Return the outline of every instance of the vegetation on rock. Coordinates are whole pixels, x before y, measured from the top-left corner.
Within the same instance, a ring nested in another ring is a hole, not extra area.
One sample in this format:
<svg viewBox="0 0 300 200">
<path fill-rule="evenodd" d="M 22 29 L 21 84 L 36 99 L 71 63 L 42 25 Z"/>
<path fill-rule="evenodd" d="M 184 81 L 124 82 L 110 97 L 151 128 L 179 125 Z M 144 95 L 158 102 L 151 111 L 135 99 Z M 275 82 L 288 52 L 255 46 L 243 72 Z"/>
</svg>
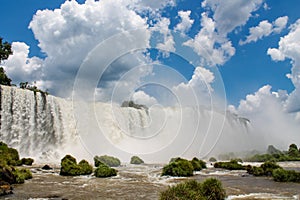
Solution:
<svg viewBox="0 0 300 200">
<path fill-rule="evenodd" d="M 247 165 L 245 168 L 249 174 L 251 174 L 255 176 L 272 176 L 273 171 L 276 169 L 282 169 L 279 165 L 274 162 L 270 162 L 270 161 L 264 163 L 259 167 Z"/>
<path fill-rule="evenodd" d="M 35 159 L 29 158 L 23 158 L 21 159 L 22 165 L 26 165 L 31 166 L 33 164 L 34 160 Z"/>
<path fill-rule="evenodd" d="M 6 165 L 13 165 L 11 166 L 21 165 L 22 163 L 19 158 L 19 154 L 17 150 L 13 148 L 9 148 L 6 143 L 0 142 L 0 163 Z"/>
<path fill-rule="evenodd" d="M 168 165 L 164 166 L 162 172 L 162 176 L 169 175 L 169 176 L 173 176 L 184 177 L 193 176 L 194 167 L 193 166 L 190 161 L 189 161 L 185 159 L 179 158 L 175 158 L 177 159 L 171 159 L 170 163 Z"/>
<path fill-rule="evenodd" d="M 132 156 L 130 162 L 130 164 L 143 164 L 144 162 L 142 159 L 137 156 Z"/>
<path fill-rule="evenodd" d="M 148 107 L 144 105 L 134 103 L 133 101 L 124 101 L 121 105 L 121 107 L 131 107 L 137 109 L 143 109 L 148 110 Z"/>
<path fill-rule="evenodd" d="M 225 199 L 226 195 L 226 193 L 220 181 L 214 178 L 208 178 L 210 179 L 206 179 L 203 183 L 200 183 L 195 180 L 189 180 L 171 187 L 164 191 L 160 193 L 160 200 L 170 200 L 172 199 L 189 200 L 193 199 L 198 200 L 221 200 Z"/>
<path fill-rule="evenodd" d="M 108 166 L 105 164 L 100 162 L 99 164 L 98 162 L 98 166 L 94 173 L 95 176 L 101 178 L 109 177 L 114 176 L 118 175 L 117 174 L 117 170 Z"/>
<path fill-rule="evenodd" d="M 273 171 L 272 175 L 274 179 L 274 181 L 281 182 L 295 182 L 300 183 L 300 172 L 297 172 L 293 170 L 285 170 L 281 168 L 280 168 L 273 170 Z"/>
<path fill-rule="evenodd" d="M 275 162 L 292 161 L 300 161 L 300 153 L 298 148 L 296 144 L 291 144 L 289 147 L 288 151 L 281 151 L 277 149 L 272 145 L 269 145 L 266 154 L 256 154 L 253 156 L 247 158 L 244 160 L 251 162 L 262 162 L 271 161 Z"/>
<path fill-rule="evenodd" d="M 212 158 L 209 158 L 209 162 L 216 162 L 218 160 L 214 157 L 210 157 Z"/>
<path fill-rule="evenodd" d="M 121 163 L 119 159 L 118 158 L 106 155 L 102 155 L 104 156 L 96 156 L 94 157 L 94 161 L 95 167 L 97 167 L 102 163 L 103 163 L 109 166 L 110 167 L 116 167 L 120 166 Z"/>
<path fill-rule="evenodd" d="M 217 168 L 221 168 L 231 170 L 242 170 L 246 168 L 242 165 L 238 163 L 238 160 L 232 160 L 228 162 L 218 162 L 214 163 L 214 167 Z"/>
<path fill-rule="evenodd" d="M 75 158 L 70 155 L 66 155 L 61 161 L 61 164 L 60 175 L 67 176 L 74 176 L 91 174 L 92 172 L 92 167 L 87 161 L 83 160 L 78 163 L 80 164 L 77 164 L 77 162 Z"/>
<path fill-rule="evenodd" d="M 204 168 L 206 168 L 206 163 L 203 161 L 198 159 L 198 158 L 195 157 L 190 161 L 193 167 L 194 171 L 199 171 L 203 169 Z"/>
</svg>

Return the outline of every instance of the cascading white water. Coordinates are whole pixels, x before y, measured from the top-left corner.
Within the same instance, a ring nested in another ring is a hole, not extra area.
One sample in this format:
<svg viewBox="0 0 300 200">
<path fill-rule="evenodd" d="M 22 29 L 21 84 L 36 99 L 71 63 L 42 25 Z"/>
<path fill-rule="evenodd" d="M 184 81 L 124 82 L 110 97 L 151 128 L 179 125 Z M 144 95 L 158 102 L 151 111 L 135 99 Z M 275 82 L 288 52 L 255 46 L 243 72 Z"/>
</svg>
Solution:
<svg viewBox="0 0 300 200">
<path fill-rule="evenodd" d="M 22 156 L 32 156 L 37 158 L 39 157 L 47 159 L 48 156 L 53 157 L 60 157 L 59 152 L 65 148 L 71 142 L 76 138 L 75 131 L 74 120 L 70 111 L 71 107 L 65 100 L 37 92 L 37 93 L 27 90 L 20 89 L 13 87 L 1 86 L 1 129 L 0 139 L 9 145 L 18 149 Z"/>
<path fill-rule="evenodd" d="M 218 126 L 223 123 L 225 113 L 212 112 L 203 108 L 152 107 L 148 109 L 137 109 L 129 107 L 112 106 L 111 104 L 98 102 L 94 104 L 88 104 L 88 108 L 82 107 L 84 112 L 78 113 L 75 121 L 72 105 L 72 102 L 59 98 L 13 87 L 1 86 L 1 125 L 0 140 L 19 150 L 21 155 L 42 159 L 58 161 L 64 155 L 68 153 L 72 154 L 79 158 L 84 158 L 88 155 L 90 160 L 94 155 L 109 154 L 121 157 L 125 162 L 132 154 L 144 154 L 147 160 L 153 162 L 166 161 L 172 156 L 182 155 L 187 157 L 202 156 L 210 151 L 216 145 L 221 148 L 217 152 L 234 150 L 241 147 L 245 147 L 250 144 L 246 134 L 248 122 L 233 115 L 227 115 L 224 122 L 224 126 L 222 135 Z M 234 149 L 229 145 L 234 138 L 238 142 Z M 101 135 L 104 135 L 101 139 L 96 139 Z M 84 150 L 83 146 L 88 150 L 89 154 Z M 88 118 L 94 116 L 96 120 Z M 79 118 L 83 123 L 78 123 Z M 123 153 L 118 152 L 121 148 Z"/>
</svg>

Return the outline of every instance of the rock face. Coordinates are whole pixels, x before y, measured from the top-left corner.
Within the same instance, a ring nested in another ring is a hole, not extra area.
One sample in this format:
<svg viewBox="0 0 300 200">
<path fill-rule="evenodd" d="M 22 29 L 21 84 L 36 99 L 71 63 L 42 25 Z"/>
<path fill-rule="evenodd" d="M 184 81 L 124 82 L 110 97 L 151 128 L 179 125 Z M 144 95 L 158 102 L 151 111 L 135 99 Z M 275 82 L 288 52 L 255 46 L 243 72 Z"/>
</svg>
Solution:
<svg viewBox="0 0 300 200">
<path fill-rule="evenodd" d="M 52 170 L 53 168 L 48 165 L 45 165 L 41 168 L 44 170 Z"/>
<path fill-rule="evenodd" d="M 11 194 L 13 194 L 12 189 L 13 191 L 13 189 L 10 184 L 4 181 L 0 181 L 0 196 Z"/>
</svg>

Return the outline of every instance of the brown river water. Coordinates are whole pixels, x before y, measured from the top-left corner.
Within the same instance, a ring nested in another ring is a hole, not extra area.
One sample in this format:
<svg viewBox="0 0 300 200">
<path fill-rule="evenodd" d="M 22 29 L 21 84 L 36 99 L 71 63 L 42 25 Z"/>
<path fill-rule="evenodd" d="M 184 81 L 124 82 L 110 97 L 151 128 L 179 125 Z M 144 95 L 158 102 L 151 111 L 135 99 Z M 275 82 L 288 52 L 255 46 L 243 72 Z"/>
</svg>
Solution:
<svg viewBox="0 0 300 200">
<path fill-rule="evenodd" d="M 159 198 L 159 193 L 164 190 L 169 186 L 187 179 L 195 179 L 201 181 L 209 177 L 214 177 L 221 180 L 226 190 L 228 196 L 227 200 L 236 199 L 300 199 L 300 183 L 282 183 L 274 182 L 272 178 L 264 177 L 258 177 L 248 176 L 245 171 L 229 171 L 220 169 L 208 168 L 196 173 L 194 177 L 186 178 L 160 177 L 160 174 L 162 169 L 162 165 L 148 164 L 150 165 L 128 165 L 117 168 L 118 172 L 118 176 L 110 178 L 98 178 L 91 176 L 87 176 L 69 177 L 59 176 L 59 167 L 52 170 L 42 170 L 37 166 L 30 167 L 33 174 L 33 179 L 25 181 L 26 184 L 14 185 L 14 194 L 6 196 L 0 197 L 0 199 L 41 200 L 84 199 L 109 199 L 113 200 L 118 199 L 135 199 L 150 200 Z M 300 162 L 289 162 L 280 164 L 287 169 L 293 169 L 300 170 Z"/>
</svg>

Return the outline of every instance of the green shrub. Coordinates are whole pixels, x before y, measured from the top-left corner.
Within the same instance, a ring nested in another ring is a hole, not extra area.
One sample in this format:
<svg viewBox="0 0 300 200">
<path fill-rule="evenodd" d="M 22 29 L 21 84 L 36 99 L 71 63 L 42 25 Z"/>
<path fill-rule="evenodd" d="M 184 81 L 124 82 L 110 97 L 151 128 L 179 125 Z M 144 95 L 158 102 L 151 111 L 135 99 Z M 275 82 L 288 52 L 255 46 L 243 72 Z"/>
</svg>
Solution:
<svg viewBox="0 0 300 200">
<path fill-rule="evenodd" d="M 204 168 L 206 168 L 206 163 L 203 161 L 198 159 L 198 158 L 195 157 L 190 161 L 193 166 L 194 170 L 195 171 L 199 171 L 203 169 Z"/>
<path fill-rule="evenodd" d="M 24 181 L 32 178 L 32 174 L 30 170 L 28 169 L 22 168 L 20 169 L 13 169 L 12 172 L 15 177 L 15 183 L 20 184 L 26 182 Z"/>
<path fill-rule="evenodd" d="M 99 164 L 97 168 L 94 172 L 94 175 L 97 177 L 103 178 L 107 177 L 116 176 L 117 174 L 117 170 L 115 170 L 115 169 L 108 166 L 102 163 L 99 163 Z"/>
<path fill-rule="evenodd" d="M 179 158 L 174 161 L 171 162 L 167 165 L 163 167 L 162 176 L 166 175 L 173 176 L 181 176 L 185 177 L 189 176 L 193 176 L 193 172 L 194 170 L 193 166 L 190 161 L 180 158 Z"/>
<path fill-rule="evenodd" d="M 92 173 L 92 166 L 90 166 L 88 162 L 84 160 L 80 161 L 80 162 L 78 165 L 76 159 L 70 155 L 66 155 L 61 161 L 61 164 L 60 175 L 67 176 L 74 176 L 90 174 Z"/>
<path fill-rule="evenodd" d="M 26 165 L 31 166 L 34 161 L 34 159 L 30 158 L 22 158 L 21 161 L 23 165 Z"/>
<path fill-rule="evenodd" d="M 164 191 L 160 193 L 160 200 L 221 200 L 225 199 L 226 195 L 224 188 L 223 189 L 222 184 L 219 180 L 212 178 L 208 178 L 210 179 L 206 179 L 203 183 L 200 183 L 195 180 L 190 180 L 183 182 L 171 187 Z"/>
<path fill-rule="evenodd" d="M 79 166 L 81 169 L 81 175 L 87 175 L 92 174 L 93 170 L 93 167 L 85 160 L 81 160 L 78 165 L 79 165 Z"/>
<path fill-rule="evenodd" d="M 130 164 L 143 164 L 144 162 L 142 159 L 137 156 L 132 156 L 130 162 Z"/>
<path fill-rule="evenodd" d="M 226 195 L 225 189 L 223 187 L 221 181 L 218 180 L 214 178 L 210 178 L 206 180 L 205 180 L 202 185 L 202 192 L 205 197 L 210 200 L 220 200 L 225 199 Z"/>
<path fill-rule="evenodd" d="M 297 172 L 293 170 L 285 170 L 281 168 L 280 168 L 273 170 L 272 177 L 273 175 L 274 181 L 281 182 L 296 182 L 300 183 L 300 172 Z"/>
<path fill-rule="evenodd" d="M 19 154 L 17 150 L 13 148 L 9 148 L 6 143 L 0 142 L 0 162 L 3 164 L 11 165 L 16 166 L 21 164 L 19 157 Z"/>
<path fill-rule="evenodd" d="M 248 173 L 253 175 L 256 176 L 272 176 L 273 171 L 276 169 L 282 169 L 279 165 L 274 162 L 271 162 L 269 161 L 264 163 L 259 167 L 253 166 L 253 167 L 249 165 L 245 167 L 247 168 L 246 169 Z"/>
<path fill-rule="evenodd" d="M 95 167 L 97 167 L 102 163 L 103 163 L 111 167 L 116 167 L 120 166 L 121 163 L 119 159 L 111 156 L 105 155 L 101 156 L 96 156 L 94 157 L 94 161 Z"/>
<path fill-rule="evenodd" d="M 246 168 L 243 165 L 239 164 L 237 160 L 232 160 L 228 162 L 216 162 L 214 165 L 215 168 L 221 168 L 231 170 L 242 170 Z"/>
</svg>

